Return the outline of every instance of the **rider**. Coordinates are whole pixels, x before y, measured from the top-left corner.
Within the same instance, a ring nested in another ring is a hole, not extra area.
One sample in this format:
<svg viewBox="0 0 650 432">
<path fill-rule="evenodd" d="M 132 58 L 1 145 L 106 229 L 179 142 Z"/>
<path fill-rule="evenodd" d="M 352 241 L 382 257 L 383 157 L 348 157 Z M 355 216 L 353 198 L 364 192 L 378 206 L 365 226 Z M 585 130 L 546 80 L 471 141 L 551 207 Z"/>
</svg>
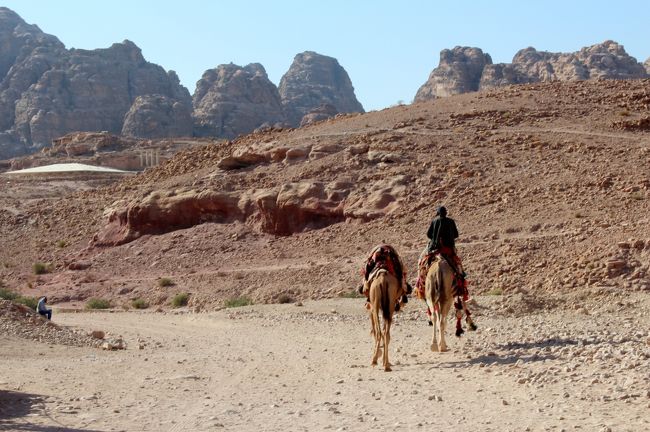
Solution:
<svg viewBox="0 0 650 432">
<path fill-rule="evenodd" d="M 386 269 L 395 276 L 397 280 L 401 282 L 404 294 L 402 296 L 401 303 L 408 303 L 407 293 L 410 293 L 411 288 L 406 279 L 406 270 L 400 257 L 392 246 L 385 244 L 381 244 L 373 249 L 369 257 L 363 270 L 364 278 L 364 282 L 360 289 L 360 293 L 365 294 L 367 298 L 369 291 L 369 278 L 375 268 L 379 265 Z"/>
<path fill-rule="evenodd" d="M 447 217 L 447 209 L 443 206 L 437 207 L 436 216 L 432 221 L 427 232 L 427 237 L 430 239 L 427 252 L 430 253 L 437 251 L 441 254 L 451 266 L 455 273 L 464 278 L 461 261 L 457 254 L 455 246 L 455 240 L 459 234 L 454 220 Z"/>
</svg>

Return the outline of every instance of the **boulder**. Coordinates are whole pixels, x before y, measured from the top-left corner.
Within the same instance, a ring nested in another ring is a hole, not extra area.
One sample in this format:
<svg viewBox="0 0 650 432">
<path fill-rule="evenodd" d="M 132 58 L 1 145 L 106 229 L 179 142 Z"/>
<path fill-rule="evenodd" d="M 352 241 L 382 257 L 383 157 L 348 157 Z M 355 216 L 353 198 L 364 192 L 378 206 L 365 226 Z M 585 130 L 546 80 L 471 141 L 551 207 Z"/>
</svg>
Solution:
<svg viewBox="0 0 650 432">
<path fill-rule="evenodd" d="M 303 116 L 300 122 L 300 127 L 306 126 L 313 123 L 320 121 L 326 120 L 335 116 L 338 114 L 336 107 L 330 104 L 322 104 Z"/>
<path fill-rule="evenodd" d="M 478 48 L 458 46 L 450 50 L 448 49 L 441 51 L 439 66 L 432 71 L 427 81 L 418 90 L 414 100 L 416 102 L 434 99 L 438 97 L 444 97 L 478 90 L 482 73 L 485 66 L 493 63 L 491 57 Z"/>
<path fill-rule="evenodd" d="M 191 107 L 175 99 L 162 95 L 150 95 L 138 96 L 125 116 L 122 128 L 122 135 L 133 137 L 150 138 L 191 137 L 193 129 Z"/>
<path fill-rule="evenodd" d="M 214 69 L 206 71 L 198 82 L 193 98 L 193 113 L 194 135 L 200 137 L 215 137 L 234 138 L 239 135 L 249 133 L 264 124 L 284 123 L 285 119 L 284 113 L 277 88 L 269 79 L 262 65 L 255 63 L 243 67 L 232 64 L 221 65 Z"/>
<path fill-rule="evenodd" d="M 310 51 L 307 51 L 296 55 L 291 66 L 281 79 L 279 87 L 279 93 L 290 125 L 295 127 L 301 124 L 303 118 L 311 112 L 326 104 L 332 106 L 336 113 L 346 113 L 365 112 L 355 95 L 354 88 L 348 74 L 336 59 Z M 324 111 L 320 114 L 328 114 L 328 111 Z"/>
</svg>

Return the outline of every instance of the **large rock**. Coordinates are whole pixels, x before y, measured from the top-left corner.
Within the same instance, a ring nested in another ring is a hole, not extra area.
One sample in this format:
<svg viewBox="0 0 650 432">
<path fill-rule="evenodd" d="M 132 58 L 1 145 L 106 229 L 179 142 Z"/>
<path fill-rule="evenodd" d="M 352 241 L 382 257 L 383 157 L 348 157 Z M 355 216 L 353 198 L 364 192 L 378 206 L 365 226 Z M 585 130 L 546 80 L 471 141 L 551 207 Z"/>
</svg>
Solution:
<svg viewBox="0 0 650 432">
<path fill-rule="evenodd" d="M 304 116 L 326 103 L 333 106 L 338 113 L 347 113 L 364 112 L 363 108 L 357 99 L 350 79 L 347 73 L 335 58 L 322 55 L 311 51 L 307 51 L 296 55 L 291 66 L 281 79 L 279 87 L 279 92 L 286 111 L 288 121 L 294 127 L 299 125 Z"/>
<path fill-rule="evenodd" d="M 146 95 L 137 97 L 125 117 L 121 133 L 126 136 L 146 138 L 161 138 L 186 136 L 191 138 L 193 129 L 191 107 L 175 99 L 161 95 Z"/>
<path fill-rule="evenodd" d="M 217 68 L 206 71 L 198 82 L 193 98 L 193 105 L 194 135 L 200 137 L 213 136 L 231 138 L 254 131 L 258 127 L 265 123 L 283 123 L 285 118 L 277 87 L 269 79 L 262 65 L 255 63 L 243 67 L 232 64 L 219 65 Z"/>
<path fill-rule="evenodd" d="M 302 118 L 300 124 L 301 127 L 320 121 L 328 119 L 334 117 L 338 113 L 337 108 L 330 104 L 323 104 L 313 109 L 304 116 Z"/>
<path fill-rule="evenodd" d="M 409 179 L 401 175 L 375 183 L 369 190 L 355 190 L 353 183 L 346 181 L 337 181 L 326 183 L 315 181 L 288 182 L 272 188 L 237 191 L 201 190 L 169 191 L 156 191 L 143 198 L 130 202 L 117 202 L 106 212 L 108 219 L 103 229 L 93 237 L 93 246 L 113 246 L 127 243 L 145 234 L 160 234 L 208 222 L 219 223 L 244 222 L 260 231 L 276 235 L 289 235 L 301 231 L 321 228 L 350 219 L 367 221 L 390 213 L 399 207 Z"/>
<path fill-rule="evenodd" d="M 18 15 L 6 8 L 0 8 L 0 135 L 0 159 L 31 153 L 50 144 L 52 139 L 74 131 L 107 131 L 113 133 L 121 133 L 125 116 L 137 97 L 156 94 L 169 98 L 191 109 L 191 98 L 187 89 L 181 86 L 175 73 L 166 71 L 161 67 L 146 61 L 138 47 L 129 40 L 106 49 L 88 50 L 72 49 L 68 51 L 56 37 L 43 33 L 38 27 L 26 24 Z"/>
<path fill-rule="evenodd" d="M 484 67 L 492 63 L 491 57 L 478 48 L 457 46 L 451 50 L 447 49 L 441 51 L 439 66 L 432 71 L 427 81 L 419 89 L 414 100 L 415 102 L 434 99 L 438 97 L 444 97 L 478 90 L 481 77 Z"/>
<path fill-rule="evenodd" d="M 517 52 L 512 63 L 492 64 L 489 56 L 477 48 L 457 47 L 452 50 L 442 50 L 440 64 L 431 74 L 428 81 L 418 90 L 414 101 L 430 100 L 438 97 L 493 88 L 506 85 L 551 81 L 573 81 L 593 79 L 622 79 L 647 78 L 649 66 L 647 61 L 645 67 L 626 53 L 623 46 L 613 41 L 606 41 L 571 53 L 556 53 L 541 51 L 528 47 Z"/>
</svg>

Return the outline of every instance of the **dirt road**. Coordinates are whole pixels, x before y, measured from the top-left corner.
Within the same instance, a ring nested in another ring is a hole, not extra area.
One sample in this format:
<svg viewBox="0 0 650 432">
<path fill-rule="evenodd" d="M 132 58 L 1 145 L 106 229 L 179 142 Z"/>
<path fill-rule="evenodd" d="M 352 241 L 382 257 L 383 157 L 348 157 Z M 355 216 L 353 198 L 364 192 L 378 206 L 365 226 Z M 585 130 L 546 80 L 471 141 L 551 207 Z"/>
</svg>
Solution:
<svg viewBox="0 0 650 432">
<path fill-rule="evenodd" d="M 259 305 L 204 314 L 143 312 L 87 313 L 58 313 L 53 317 L 58 323 L 122 335 L 129 345 L 127 350 L 110 352 L 89 348 L 70 348 L 0 336 L 0 430 L 67 431 L 189 431 L 240 430 L 270 431 L 369 430 L 546 431 L 573 430 L 596 431 L 645 431 L 650 429 L 650 298 L 640 293 L 618 304 L 593 303 L 574 313 L 558 311 L 506 317 L 499 316 L 497 296 L 479 298 L 476 314 L 479 330 L 457 339 L 449 335 L 450 353 L 434 353 L 429 350 L 430 330 L 422 314 L 422 305 L 413 299 L 394 324 L 390 351 L 393 373 L 370 367 L 371 343 L 368 320 L 361 299 L 343 299 L 282 305 Z"/>
</svg>

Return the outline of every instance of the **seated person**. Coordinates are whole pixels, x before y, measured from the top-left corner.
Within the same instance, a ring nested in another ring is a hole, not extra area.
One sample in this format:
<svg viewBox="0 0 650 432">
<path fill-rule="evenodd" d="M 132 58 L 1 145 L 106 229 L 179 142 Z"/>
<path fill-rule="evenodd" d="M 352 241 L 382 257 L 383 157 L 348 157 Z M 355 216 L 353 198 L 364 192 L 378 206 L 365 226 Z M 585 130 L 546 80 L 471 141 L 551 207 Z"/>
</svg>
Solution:
<svg viewBox="0 0 650 432">
<path fill-rule="evenodd" d="M 47 297 L 43 296 L 43 297 L 39 298 L 37 305 L 36 310 L 40 315 L 45 316 L 46 316 L 48 320 L 51 320 L 52 313 L 52 309 L 47 308 L 46 305 L 47 301 Z"/>
</svg>

